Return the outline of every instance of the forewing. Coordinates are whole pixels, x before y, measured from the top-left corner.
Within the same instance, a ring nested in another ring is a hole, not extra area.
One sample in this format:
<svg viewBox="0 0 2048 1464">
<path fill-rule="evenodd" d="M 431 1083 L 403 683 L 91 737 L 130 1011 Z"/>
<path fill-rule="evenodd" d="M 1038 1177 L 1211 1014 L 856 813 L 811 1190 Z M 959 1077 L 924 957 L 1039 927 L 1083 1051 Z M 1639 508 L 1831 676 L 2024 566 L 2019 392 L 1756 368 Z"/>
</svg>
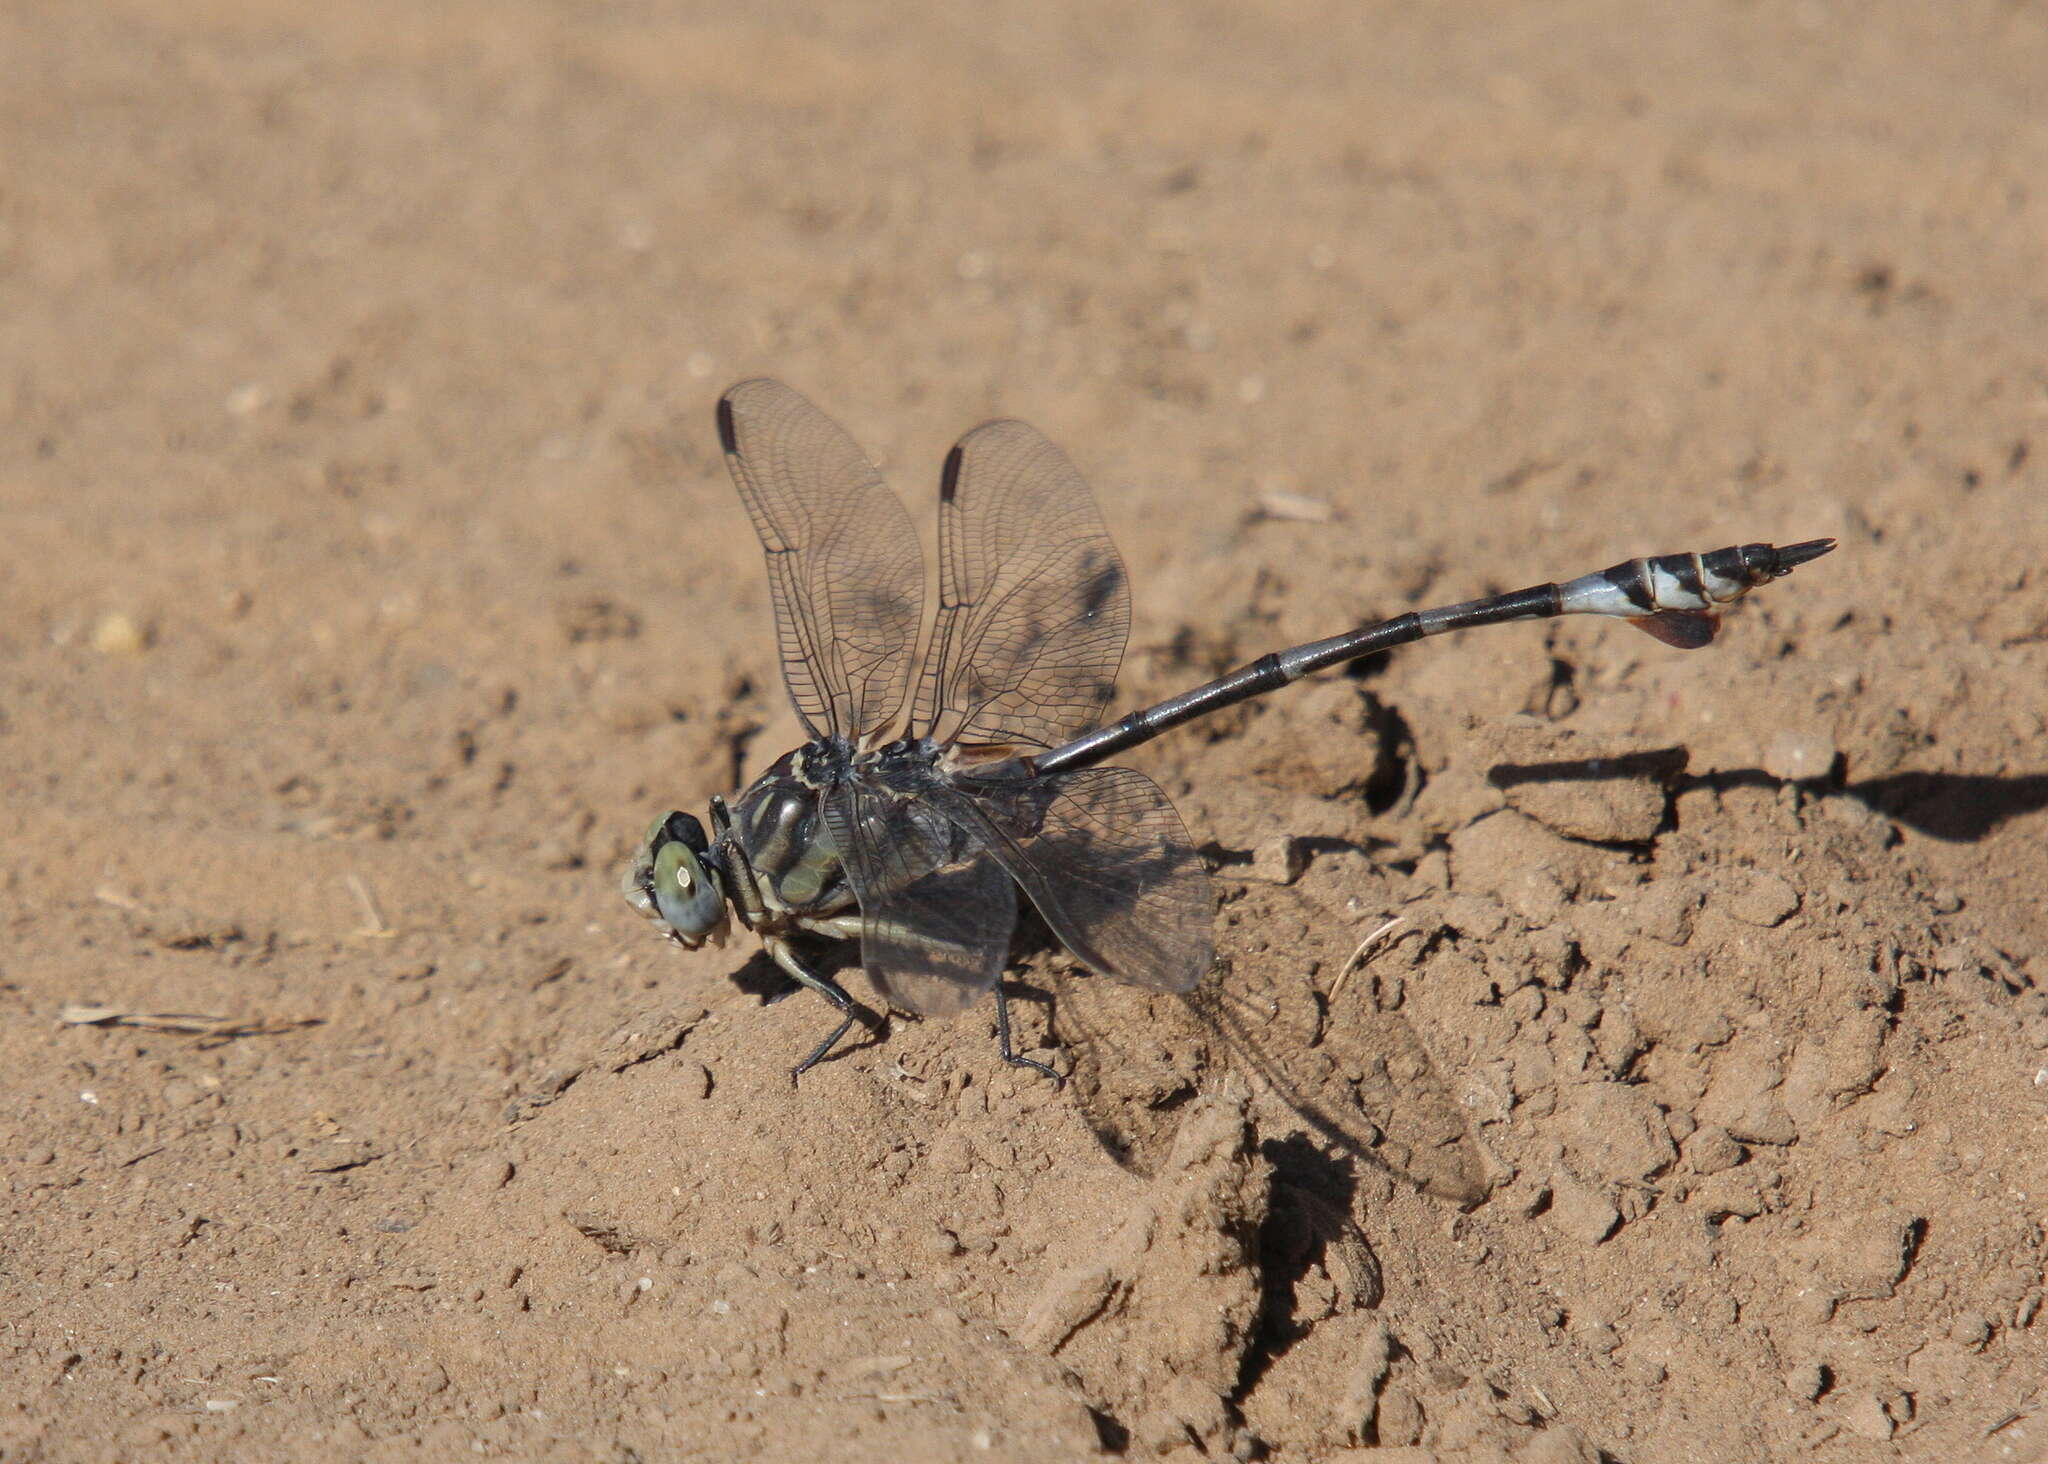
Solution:
<svg viewBox="0 0 2048 1464">
<path fill-rule="evenodd" d="M 927 1016 L 944 1016 L 960 1011 L 997 983 L 1007 958 L 1016 920 L 1015 888 L 1000 864 L 927 801 L 896 796 L 856 781 L 825 794 L 824 812 L 862 912 L 861 960 L 869 977 L 892 1004 Z"/>
<path fill-rule="evenodd" d="M 946 787 L 942 804 L 949 817 L 984 841 L 1027 894 L 1060 941 L 1098 973 L 1136 985 L 1176 993 L 1194 988 L 1212 964 L 1214 906 L 1208 875 L 1169 799 L 1148 777 L 1128 768 L 1102 767 L 1043 777 L 1008 774 L 960 777 Z"/>
<path fill-rule="evenodd" d="M 1025 423 L 1006 420 L 984 424 L 960 440 L 947 459 L 940 494 L 939 603 L 932 652 L 919 685 L 911 729 L 944 742 L 1049 749 L 1097 726 L 1110 699 L 1130 624 L 1127 574 L 1085 483 L 1061 451 Z"/>
<path fill-rule="evenodd" d="M 839 735 L 856 740 L 889 724 L 902 708 L 922 615 L 923 565 L 916 534 L 902 505 L 848 434 L 797 392 L 779 382 L 757 378 L 735 385 L 719 402 L 718 421 L 729 470 L 765 551 L 784 678 L 794 706 L 813 736 Z"/>
</svg>

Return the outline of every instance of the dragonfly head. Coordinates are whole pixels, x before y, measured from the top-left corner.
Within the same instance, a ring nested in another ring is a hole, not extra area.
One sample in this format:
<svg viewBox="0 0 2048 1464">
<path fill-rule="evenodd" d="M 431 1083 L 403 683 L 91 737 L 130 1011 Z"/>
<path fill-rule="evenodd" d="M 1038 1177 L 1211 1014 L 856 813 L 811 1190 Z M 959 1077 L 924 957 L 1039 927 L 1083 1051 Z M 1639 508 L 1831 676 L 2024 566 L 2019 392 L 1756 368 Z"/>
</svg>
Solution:
<svg viewBox="0 0 2048 1464">
<path fill-rule="evenodd" d="M 654 822 L 622 880 L 622 892 L 631 904 L 658 929 L 687 948 L 696 949 L 707 943 L 722 944 L 729 928 L 729 914 L 719 870 L 710 855 L 710 846 L 703 826 L 693 815 L 672 811 Z"/>
</svg>

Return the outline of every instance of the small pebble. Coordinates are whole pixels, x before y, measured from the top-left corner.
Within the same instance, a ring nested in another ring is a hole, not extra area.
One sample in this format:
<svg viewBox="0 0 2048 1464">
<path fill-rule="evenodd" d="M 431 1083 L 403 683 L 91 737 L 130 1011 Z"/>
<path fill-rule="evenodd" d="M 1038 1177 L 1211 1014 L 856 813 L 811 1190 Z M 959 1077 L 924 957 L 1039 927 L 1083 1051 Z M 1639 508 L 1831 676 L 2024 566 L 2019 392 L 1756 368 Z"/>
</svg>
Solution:
<svg viewBox="0 0 2048 1464">
<path fill-rule="evenodd" d="M 1784 1376 L 1784 1384 L 1788 1393 L 1801 1400 L 1812 1401 L 1819 1397 L 1826 1385 L 1826 1371 L 1818 1361 L 1809 1361 L 1790 1368 Z"/>
<path fill-rule="evenodd" d="M 175 1108 L 187 1107 L 198 1102 L 203 1095 L 201 1090 L 195 1083 L 182 1079 L 173 1079 L 165 1083 L 161 1091 L 162 1099 L 166 1107 Z"/>
<path fill-rule="evenodd" d="M 1801 781 L 1828 776 L 1839 752 L 1832 738 L 1825 733 L 1810 729 L 1786 729 L 1775 733 L 1766 744 L 1761 758 L 1764 770 L 1774 777 L 1789 781 Z"/>
<path fill-rule="evenodd" d="M 1706 1176 L 1732 1168 L 1743 1161 L 1746 1151 L 1722 1126 L 1709 1124 L 1697 1129 L 1684 1144 L 1684 1153 L 1695 1173 Z"/>
<path fill-rule="evenodd" d="M 1980 1348 L 1988 1342 L 1992 1333 L 1992 1327 L 1987 1318 L 1977 1313 L 1964 1313 L 1955 1318 L 1949 1329 L 1950 1340 L 1962 1346 L 1974 1349 Z"/>
<path fill-rule="evenodd" d="M 1856 1435 L 1875 1441 L 1890 1440 L 1896 1426 L 1880 1399 L 1874 1394 L 1859 1394 L 1846 1403 L 1841 1416 L 1844 1426 Z"/>
<path fill-rule="evenodd" d="M 148 634 L 127 614 L 116 611 L 104 614 L 96 622 L 91 633 L 91 644 L 94 650 L 105 655 L 138 655 L 148 648 Z"/>
<path fill-rule="evenodd" d="M 1544 1217 L 1564 1235 L 1588 1246 L 1598 1245 L 1611 1235 L 1620 1222 L 1620 1213 L 1606 1196 L 1571 1179 L 1560 1176 L 1552 1185 L 1552 1202 Z"/>
<path fill-rule="evenodd" d="M 1247 872 L 1248 878 L 1281 885 L 1290 885 L 1302 875 L 1309 862 L 1308 847 L 1304 840 L 1281 835 L 1263 842 L 1254 850 L 1251 867 Z"/>
<path fill-rule="evenodd" d="M 226 397 L 225 406 L 228 412 L 236 416 L 249 416 L 259 411 L 271 401 L 272 395 L 268 388 L 260 383 L 245 383 L 234 388 Z"/>
</svg>

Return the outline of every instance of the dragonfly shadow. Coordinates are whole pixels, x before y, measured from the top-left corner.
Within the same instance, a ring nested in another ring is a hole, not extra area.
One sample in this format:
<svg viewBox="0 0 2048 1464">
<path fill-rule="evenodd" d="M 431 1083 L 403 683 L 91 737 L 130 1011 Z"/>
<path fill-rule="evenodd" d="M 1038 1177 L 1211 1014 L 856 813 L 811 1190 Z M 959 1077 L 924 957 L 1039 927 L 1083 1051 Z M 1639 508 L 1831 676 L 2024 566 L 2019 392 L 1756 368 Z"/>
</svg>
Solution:
<svg viewBox="0 0 2048 1464">
<path fill-rule="evenodd" d="M 757 998 L 765 1007 L 804 995 L 806 990 L 759 948 L 726 977 L 739 991 Z M 812 971 L 846 985 L 846 974 L 859 971 L 858 942 L 800 939 L 795 942 Z M 859 1036 L 834 1049 L 833 1058 L 884 1042 L 888 1036 L 889 1012 L 861 1000 L 859 990 L 848 988 L 868 1016 L 855 1024 Z M 815 1007 L 799 1001 L 799 1009 L 816 1011 L 819 1023 L 837 1019 L 830 1007 L 812 998 Z"/>
<path fill-rule="evenodd" d="M 1483 1201 L 1488 1191 L 1484 1166 L 1465 1120 L 1434 1060 L 1405 1016 L 1378 1006 L 1369 977 L 1326 993 L 1303 973 L 1283 971 L 1245 980 L 1227 974 L 1181 999 L 1229 1057 L 1300 1126 L 1291 1138 L 1321 1145 L 1325 1155 L 1381 1171 L 1391 1179 L 1466 1209 Z M 1283 1166 L 1282 1178 L 1302 1183 Z"/>
<path fill-rule="evenodd" d="M 1048 1029 L 1053 1043 L 1071 1054 L 1067 1087 L 1076 1108 L 1105 1152 L 1122 1167 L 1149 1178 L 1162 1170 L 1178 1127 L 1180 1111 L 1197 1095 L 1205 1078 L 1219 1066 L 1208 1036 L 1172 997 L 1114 983 L 1082 970 L 1054 976 L 1049 982 Z"/>
<path fill-rule="evenodd" d="M 1349 1158 L 1326 1151 L 1300 1133 L 1262 1144 L 1262 1153 L 1273 1167 L 1274 1179 L 1269 1207 L 1260 1232 L 1259 1249 L 1264 1297 L 1256 1340 L 1245 1361 L 1239 1389 L 1248 1394 L 1278 1358 L 1309 1334 L 1329 1310 L 1373 1309 L 1384 1299 L 1384 1283 L 1380 1265 L 1355 1217 L 1359 1202 L 1356 1164 Z M 1304 1293 L 1300 1285 L 1318 1271 L 1328 1280 Z"/>
<path fill-rule="evenodd" d="M 803 989 L 762 950 L 755 950 L 737 969 L 730 972 L 726 979 L 745 994 L 758 998 L 764 1006 L 776 1004 L 794 995 Z"/>
<path fill-rule="evenodd" d="M 1158 1172 L 1171 1147 L 1182 1109 L 1204 1086 L 1226 1071 L 1242 1071 L 1264 1100 L 1261 1139 L 1283 1182 L 1346 1208 L 1364 1167 L 1464 1207 L 1485 1198 L 1484 1169 L 1461 1114 L 1419 1039 L 1401 1015 L 1376 1009 L 1366 980 L 1332 999 L 1314 985 L 1305 966 L 1288 963 L 1276 969 L 1222 970 L 1190 994 L 1152 993 L 1084 974 L 1053 979 L 1053 1039 L 1075 1055 L 1069 1088 L 1080 1112 L 1106 1151 L 1122 1166 L 1145 1176 Z"/>
<path fill-rule="evenodd" d="M 1785 779 L 1756 768 L 1704 775 L 1699 781 L 1719 789 L 1735 787 L 1781 788 L 1790 784 L 1817 798 L 1850 798 L 1896 822 L 1943 842 L 1970 843 L 1982 840 L 2010 820 L 2048 808 L 2048 774 L 2003 775 L 1932 772 L 1903 772 L 1855 782 L 1845 780 L 1841 757 L 1827 777 L 1805 780 Z"/>
<path fill-rule="evenodd" d="M 1965 843 L 1981 840 L 2007 821 L 2048 807 L 2048 774 L 1997 775 L 1908 772 L 1847 784 L 1838 795 L 1850 797 L 1928 836 L 1948 842 Z"/>
<path fill-rule="evenodd" d="M 1788 779 L 1754 767 L 1686 776 L 1687 752 L 1682 746 L 1606 758 L 1562 760 L 1529 764 L 1497 764 L 1486 773 L 1489 783 L 1504 790 L 1523 785 L 1655 779 L 1674 792 L 1689 787 L 1780 789 L 1792 785 L 1815 798 L 1850 798 L 1918 832 L 1946 842 L 1967 843 L 1982 840 L 2008 821 L 2048 808 L 2048 773 L 2006 775 L 1933 772 L 1904 772 L 1853 782 L 1847 781 L 1841 756 L 1827 775 L 1810 779 Z"/>
</svg>

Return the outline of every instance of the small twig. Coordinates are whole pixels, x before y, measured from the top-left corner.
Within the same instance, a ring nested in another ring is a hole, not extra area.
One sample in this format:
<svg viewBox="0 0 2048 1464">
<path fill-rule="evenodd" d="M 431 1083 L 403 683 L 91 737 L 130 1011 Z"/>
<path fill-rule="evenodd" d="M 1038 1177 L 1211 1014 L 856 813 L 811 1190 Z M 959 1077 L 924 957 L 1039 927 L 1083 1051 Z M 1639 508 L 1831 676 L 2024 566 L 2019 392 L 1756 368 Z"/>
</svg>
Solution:
<svg viewBox="0 0 2048 1464">
<path fill-rule="evenodd" d="M 555 959 L 529 982 L 529 991 L 537 991 L 542 987 L 561 978 L 573 967 L 573 958 L 564 956 Z"/>
<path fill-rule="evenodd" d="M 58 1020 L 71 1025 L 121 1026 L 215 1038 L 273 1035 L 321 1023 L 320 1018 L 279 1018 L 261 1017 L 241 1019 L 206 1014 L 165 1012 L 136 1012 L 104 1005 L 73 1003 L 61 1009 Z"/>
<path fill-rule="evenodd" d="M 1345 962 L 1328 995 L 1328 1000 L 1334 1003 L 1350 974 L 1364 965 L 1388 943 L 1391 933 L 1405 923 L 1405 917 L 1394 917 L 1387 920 L 1364 939 Z"/>
<path fill-rule="evenodd" d="M 2040 1396 L 2039 1389 L 2021 1401 L 2018 1407 L 2010 1409 L 1984 1431 L 1984 1436 L 1988 1437 L 1998 1433 L 2033 1413 Z"/>
<path fill-rule="evenodd" d="M 1306 495 L 1282 491 L 1263 493 L 1258 502 L 1259 516 L 1272 520 L 1311 523 L 1328 523 L 1336 517 L 1329 502 Z"/>
<path fill-rule="evenodd" d="M 366 884 L 357 874 L 350 872 L 343 878 L 365 912 L 365 926 L 354 933 L 359 937 L 367 939 L 392 939 L 397 933 L 387 925 L 373 896 Z"/>
</svg>

